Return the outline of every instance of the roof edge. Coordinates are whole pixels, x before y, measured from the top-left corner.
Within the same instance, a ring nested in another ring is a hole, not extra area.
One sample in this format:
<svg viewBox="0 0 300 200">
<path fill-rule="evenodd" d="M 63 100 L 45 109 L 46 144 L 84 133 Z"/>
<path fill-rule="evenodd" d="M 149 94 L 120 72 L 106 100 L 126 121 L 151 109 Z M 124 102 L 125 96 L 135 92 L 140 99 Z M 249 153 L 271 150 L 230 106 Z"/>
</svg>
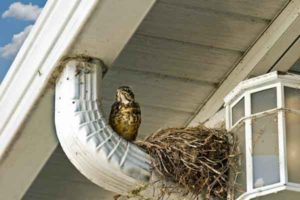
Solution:
<svg viewBox="0 0 300 200">
<path fill-rule="evenodd" d="M 6 151 L 13 141 L 20 127 L 46 87 L 51 76 L 58 62 L 68 49 L 74 40 L 92 12 L 93 8 L 97 5 L 97 0 L 84 1 L 76 0 L 67 2 L 63 1 L 49 0 L 29 35 L 24 43 L 12 65 L 0 88 L 0 106 L 1 110 L 0 129 L 0 165 Z"/>
</svg>

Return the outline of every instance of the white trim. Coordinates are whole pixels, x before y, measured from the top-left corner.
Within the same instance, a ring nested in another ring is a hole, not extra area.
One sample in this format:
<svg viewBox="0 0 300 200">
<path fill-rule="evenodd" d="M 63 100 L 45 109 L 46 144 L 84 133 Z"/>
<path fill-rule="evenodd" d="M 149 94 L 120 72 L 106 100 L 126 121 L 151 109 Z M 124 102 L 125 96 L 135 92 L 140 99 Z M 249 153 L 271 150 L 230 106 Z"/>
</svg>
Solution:
<svg viewBox="0 0 300 200">
<path fill-rule="evenodd" d="M 230 104 L 244 92 L 246 91 L 250 91 L 252 93 L 262 90 L 271 88 L 276 86 L 276 84 L 281 83 L 288 85 L 290 85 L 293 87 L 300 87 L 299 78 L 300 80 L 300 75 L 289 73 L 284 74 L 286 75 L 282 75 L 278 72 L 276 71 L 270 73 L 253 78 L 243 81 L 236 86 L 224 99 L 225 105 Z"/>
<path fill-rule="evenodd" d="M 299 184 L 287 183 L 287 185 L 279 184 L 275 184 L 269 187 L 267 187 L 257 191 L 248 192 L 243 194 L 236 199 L 238 200 L 248 200 L 259 197 L 267 195 L 274 193 L 277 193 L 285 190 L 297 192 L 300 192 L 300 186 Z"/>
<path fill-rule="evenodd" d="M 280 110 L 278 113 L 278 132 L 279 152 L 279 156 L 280 176 L 280 181 L 282 184 L 286 184 L 288 180 L 287 179 L 287 162 L 285 158 L 286 158 L 286 139 L 285 120 L 285 112 L 284 110 Z M 285 105 L 284 92 L 284 88 L 282 84 L 279 84 L 277 87 L 277 108 L 280 109 L 284 109 Z"/>
<path fill-rule="evenodd" d="M 42 18 L 37 23 L 33 29 L 13 64 L 7 78 L 4 79 L 0 92 L 1 96 L 0 103 L 1 114 L 0 123 L 0 163 L 3 158 L 5 152 L 13 142 L 15 135 L 36 101 L 43 91 L 58 61 L 63 55 L 76 37 L 78 32 L 89 16 L 97 1 L 93 0 L 83 2 L 81 1 L 53 1 L 47 3 L 45 11 L 43 11 Z M 61 20 L 56 20 L 58 16 Z"/>
<path fill-rule="evenodd" d="M 253 93 L 261 90 L 270 88 L 269 84 L 275 85 L 278 81 L 278 72 L 273 72 L 264 75 L 253 78 L 243 81 L 236 86 L 224 99 L 225 105 L 226 105 L 232 102 L 238 96 L 247 91 L 251 90 L 251 93 Z"/>
<path fill-rule="evenodd" d="M 35 39 L 41 34 L 42 30 L 46 28 L 45 25 L 51 13 L 54 12 L 54 9 L 58 1 L 52 0 L 48 0 L 40 15 L 30 33 L 23 44 L 18 53 L 10 69 L 7 73 L 0 87 L 0 100 L 1 100 L 9 86 L 13 80 L 15 75 L 21 67 L 21 66 L 29 52 L 33 47 Z M 66 8 L 67 12 L 68 8 Z"/>
<path fill-rule="evenodd" d="M 31 117 L 35 112 L 41 113 L 39 109 L 34 107 L 42 105 L 37 103 L 42 93 L 46 99 L 41 99 L 39 102 L 48 101 L 50 107 L 53 100 L 52 95 L 48 96 L 49 91 L 44 91 L 45 88 L 58 60 L 67 50 L 88 18 L 97 2 L 96 0 L 84 1 L 86 2 L 75 0 L 65 1 L 49 0 L 46 5 L 28 37 L 24 43 L 0 87 L 0 111 L 1 115 L 0 122 L 0 186 L 1 199 L 21 199 L 57 145 L 57 140 L 54 134 L 55 132 L 51 123 L 52 117 L 52 109 L 42 112 L 38 118 Z M 26 127 L 32 124 L 40 123 L 46 120 L 50 129 L 40 134 L 39 129 L 33 129 L 27 128 L 31 131 L 26 131 Z M 23 125 L 26 120 L 33 120 L 29 122 Z"/>
<path fill-rule="evenodd" d="M 27 122 L 22 127 L 22 132 L 19 133 L 13 147 L 10 148 L 0 166 L 0 189 L 1 199 L 8 200 L 13 200 L 22 199 L 22 197 L 34 180 L 57 146 L 57 138 L 55 132 L 53 121 L 53 100 L 54 90 L 49 90 L 43 95 L 44 97 L 35 105 L 39 108 L 33 110 L 31 114 L 27 118 Z"/>
<path fill-rule="evenodd" d="M 226 106 L 225 109 L 225 121 L 226 129 L 229 130 L 231 129 L 231 123 L 232 125 L 231 118 L 231 110 L 230 112 L 231 108 L 228 106 Z"/>
<path fill-rule="evenodd" d="M 257 197 L 264 196 L 270 194 L 279 192 L 287 189 L 287 186 L 280 184 L 275 184 L 268 187 L 266 187 L 259 189 L 254 190 L 250 192 L 245 193 L 237 198 L 237 200 L 249 200 Z"/>
<path fill-rule="evenodd" d="M 253 188 L 253 166 L 252 151 L 253 153 L 252 146 L 252 120 L 253 119 L 249 118 L 245 120 L 245 134 L 246 158 L 246 167 L 247 191 L 251 191 Z M 246 116 L 250 116 L 251 114 L 251 100 L 250 93 L 246 93 L 244 97 L 245 97 L 245 114 Z"/>
</svg>

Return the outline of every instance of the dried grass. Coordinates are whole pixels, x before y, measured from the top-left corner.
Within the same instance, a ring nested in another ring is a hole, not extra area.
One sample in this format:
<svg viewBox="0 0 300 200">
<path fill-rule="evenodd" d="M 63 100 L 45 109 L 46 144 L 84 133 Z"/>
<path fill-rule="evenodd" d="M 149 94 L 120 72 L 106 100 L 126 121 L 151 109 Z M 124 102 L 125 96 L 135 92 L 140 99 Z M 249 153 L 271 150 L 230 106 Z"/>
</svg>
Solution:
<svg viewBox="0 0 300 200">
<path fill-rule="evenodd" d="M 89 68 L 89 63 L 90 63 L 95 59 L 99 60 L 98 58 L 89 56 L 83 54 L 79 54 L 77 55 L 70 55 L 62 57 L 57 66 L 52 74 L 48 84 L 48 88 L 54 88 L 55 85 L 58 78 L 62 72 L 68 62 L 72 60 L 77 60 L 75 61 L 81 62 L 81 64 L 77 66 L 78 73 L 82 72 L 80 71 L 87 72 L 87 68 Z M 107 67 L 103 62 L 102 65 L 103 75 L 108 71 Z"/>
<path fill-rule="evenodd" d="M 188 128 L 168 128 L 157 132 L 151 135 L 143 141 L 138 141 L 137 144 L 146 150 L 152 156 L 152 164 L 156 172 L 164 179 L 173 182 L 178 186 L 172 187 L 162 188 L 164 194 L 169 194 L 184 190 L 184 193 L 192 193 L 196 200 L 201 194 L 207 199 L 213 198 L 216 199 L 228 199 L 230 192 L 234 191 L 235 179 L 229 177 L 235 177 L 238 172 L 237 162 L 238 160 L 237 143 L 233 134 L 223 129 L 210 129 L 203 126 Z"/>
</svg>

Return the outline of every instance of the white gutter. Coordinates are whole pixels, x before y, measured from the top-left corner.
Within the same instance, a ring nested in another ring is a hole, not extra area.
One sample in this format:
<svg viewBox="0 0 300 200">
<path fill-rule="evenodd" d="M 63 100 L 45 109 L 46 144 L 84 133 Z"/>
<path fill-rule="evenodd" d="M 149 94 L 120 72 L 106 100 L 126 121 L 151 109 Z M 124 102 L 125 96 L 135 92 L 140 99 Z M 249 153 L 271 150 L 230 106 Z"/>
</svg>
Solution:
<svg viewBox="0 0 300 200">
<path fill-rule="evenodd" d="M 49 0 L 28 37 L 27 38 L 11 66 L 9 71 L 0 86 L 0 111 L 1 115 L 0 120 L 0 199 L 13 200 L 21 199 L 57 145 L 57 143 L 52 126 L 51 99 L 52 101 L 51 91 L 44 92 L 49 80 L 60 58 L 66 53 L 97 4 L 98 0 L 90 0 L 86 1 L 76 0 L 61 1 L 55 0 Z M 43 109 L 37 109 L 37 102 L 43 93 L 46 94 L 38 105 Z M 48 130 L 41 131 L 41 128 L 32 128 L 39 124 Z"/>
<path fill-rule="evenodd" d="M 0 164 L 6 151 L 14 140 L 15 136 L 21 125 L 28 115 L 32 107 L 44 90 L 58 61 L 66 52 L 74 40 L 96 5 L 97 0 L 82 1 L 78 0 L 65 1 L 49 0 L 46 5 L 40 17 L 36 23 L 17 56 L 12 65 L 0 88 L 0 111 L 1 115 L 0 122 Z"/>
</svg>

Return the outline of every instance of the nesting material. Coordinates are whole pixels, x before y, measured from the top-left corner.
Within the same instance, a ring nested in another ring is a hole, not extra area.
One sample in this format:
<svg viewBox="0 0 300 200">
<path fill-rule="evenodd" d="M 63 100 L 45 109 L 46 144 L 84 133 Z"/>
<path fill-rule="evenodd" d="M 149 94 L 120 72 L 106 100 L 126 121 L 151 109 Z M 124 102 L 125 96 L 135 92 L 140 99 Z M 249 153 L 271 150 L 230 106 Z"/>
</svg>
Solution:
<svg viewBox="0 0 300 200">
<path fill-rule="evenodd" d="M 152 158 L 152 164 L 155 170 L 161 177 L 168 181 L 172 181 L 178 185 L 177 189 L 173 187 L 171 191 L 167 191 L 170 193 L 179 191 L 179 187 L 184 189 L 187 193 L 192 193 L 196 199 L 200 195 L 204 195 L 205 199 L 210 199 L 211 197 L 221 199 L 227 199 L 230 191 L 232 191 L 235 184 L 233 178 L 237 172 L 237 158 L 238 156 L 236 140 L 232 134 L 223 129 L 210 129 L 203 126 L 197 126 L 199 127 L 185 128 L 170 128 L 158 131 L 147 138 L 143 141 L 138 141 L 137 144 L 148 151 Z"/>
<path fill-rule="evenodd" d="M 104 75 L 107 71 L 107 67 L 104 63 L 97 58 L 88 56 L 83 54 L 79 54 L 77 55 L 69 55 L 62 58 L 61 59 L 51 76 L 50 80 L 49 81 L 48 87 L 51 88 L 55 86 L 57 78 L 59 77 L 66 65 L 69 61 L 74 60 L 75 60 L 82 63 L 81 64 L 77 66 L 78 73 L 80 73 L 82 70 L 84 73 L 88 73 L 89 64 L 95 59 L 100 61 L 101 62 L 102 62 L 102 67 L 103 73 Z"/>
</svg>

